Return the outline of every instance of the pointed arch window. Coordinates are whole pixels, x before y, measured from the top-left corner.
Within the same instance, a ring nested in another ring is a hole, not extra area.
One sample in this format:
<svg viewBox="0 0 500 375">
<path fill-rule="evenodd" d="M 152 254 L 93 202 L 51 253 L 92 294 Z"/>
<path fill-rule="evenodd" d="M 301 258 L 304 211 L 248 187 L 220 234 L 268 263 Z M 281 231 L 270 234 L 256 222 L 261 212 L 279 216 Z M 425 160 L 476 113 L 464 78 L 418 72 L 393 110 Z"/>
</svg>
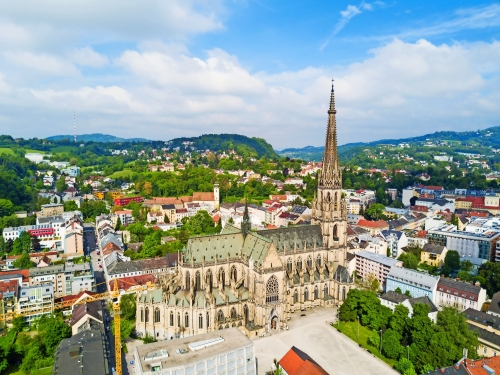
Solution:
<svg viewBox="0 0 500 375">
<path fill-rule="evenodd" d="M 296 266 L 298 270 L 301 270 L 302 268 L 302 260 L 300 256 L 297 260 Z"/>
<path fill-rule="evenodd" d="M 316 257 L 316 265 L 319 267 L 321 267 L 322 263 L 322 259 L 321 254 L 318 254 Z"/>
<path fill-rule="evenodd" d="M 333 228 L 333 237 L 334 241 L 338 241 L 338 226 L 335 224 Z"/>
<path fill-rule="evenodd" d="M 304 302 L 308 301 L 309 299 L 309 292 L 307 286 L 304 291 Z"/>
<path fill-rule="evenodd" d="M 185 277 L 185 289 L 188 290 L 190 289 L 190 274 L 187 270 Z"/>
<path fill-rule="evenodd" d="M 315 300 L 319 298 L 319 290 L 317 286 L 317 284 L 314 289 L 314 298 Z"/>
<path fill-rule="evenodd" d="M 149 309 L 147 306 L 145 309 L 145 322 L 148 323 L 149 321 Z"/>
<path fill-rule="evenodd" d="M 328 286 L 326 283 L 324 286 L 324 297 L 328 296 L 328 289 L 329 291 Z"/>
<path fill-rule="evenodd" d="M 307 258 L 307 264 L 308 268 L 312 268 L 313 262 L 312 257 L 309 255 Z"/>
<path fill-rule="evenodd" d="M 140 318 L 141 322 L 144 322 L 144 309 L 141 308 L 140 313 Z"/>
<path fill-rule="evenodd" d="M 293 298 L 293 302 L 294 304 L 298 303 L 298 291 L 297 288 L 294 292 Z"/>
<path fill-rule="evenodd" d="M 293 264 L 292 259 L 290 258 L 288 258 L 287 263 L 287 268 L 288 272 L 292 272 Z"/>
<path fill-rule="evenodd" d="M 244 315 L 245 323 L 248 322 L 248 309 L 247 305 L 244 305 L 243 309 Z"/>
<path fill-rule="evenodd" d="M 174 314 L 171 310 L 170 314 L 169 319 L 170 326 L 173 327 L 174 325 Z"/>
<path fill-rule="evenodd" d="M 223 322 L 224 320 L 224 312 L 223 314 L 222 310 L 219 310 L 217 314 L 217 318 L 218 322 Z"/>
<path fill-rule="evenodd" d="M 278 302 L 279 298 L 279 285 L 278 281 L 274 275 L 268 280 L 268 281 L 266 285 L 266 303 Z"/>
<path fill-rule="evenodd" d="M 177 326 L 180 327 L 181 327 L 181 317 L 179 312 L 177 315 Z"/>
<path fill-rule="evenodd" d="M 342 300 L 345 301 L 346 297 L 346 289 L 344 285 L 342 295 Z"/>
<path fill-rule="evenodd" d="M 199 271 L 197 271 L 195 275 L 195 290 L 200 290 L 201 288 L 201 275 Z"/>
<path fill-rule="evenodd" d="M 154 323 L 159 323 L 160 321 L 160 310 L 159 308 L 155 308 L 154 313 Z"/>
<path fill-rule="evenodd" d="M 189 315 L 187 311 L 185 314 L 185 323 L 184 321 L 185 325 L 184 324 L 185 328 L 188 328 L 189 326 Z"/>
<path fill-rule="evenodd" d="M 236 283 L 238 281 L 237 276 L 237 270 L 235 266 L 233 265 L 231 268 L 231 279 Z"/>
<path fill-rule="evenodd" d="M 219 280 L 223 288 L 225 285 L 225 272 L 222 268 L 219 272 Z"/>
<path fill-rule="evenodd" d="M 338 193 L 336 192 L 334 196 L 334 210 L 338 210 Z"/>
<path fill-rule="evenodd" d="M 206 325 L 208 329 L 210 326 L 210 316 L 208 312 L 206 314 Z"/>
<path fill-rule="evenodd" d="M 203 329 L 203 316 L 200 312 L 198 322 L 199 329 Z"/>
<path fill-rule="evenodd" d="M 209 269 L 206 274 L 206 282 L 209 286 L 211 292 L 212 289 L 213 283 L 213 275 L 211 270 Z"/>
<path fill-rule="evenodd" d="M 237 313 L 235 308 L 233 307 L 231 310 L 231 317 L 232 319 L 236 319 L 237 317 Z"/>
</svg>

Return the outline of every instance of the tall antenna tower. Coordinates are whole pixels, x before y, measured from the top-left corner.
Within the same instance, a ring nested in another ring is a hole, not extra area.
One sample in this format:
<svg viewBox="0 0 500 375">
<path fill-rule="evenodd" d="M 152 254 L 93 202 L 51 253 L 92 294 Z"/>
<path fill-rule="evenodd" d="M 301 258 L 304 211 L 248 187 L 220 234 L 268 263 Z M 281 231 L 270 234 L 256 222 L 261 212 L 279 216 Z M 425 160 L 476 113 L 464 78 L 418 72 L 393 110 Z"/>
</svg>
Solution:
<svg viewBox="0 0 500 375">
<path fill-rule="evenodd" d="M 76 143 L 76 114 L 74 110 L 74 143 Z"/>
</svg>

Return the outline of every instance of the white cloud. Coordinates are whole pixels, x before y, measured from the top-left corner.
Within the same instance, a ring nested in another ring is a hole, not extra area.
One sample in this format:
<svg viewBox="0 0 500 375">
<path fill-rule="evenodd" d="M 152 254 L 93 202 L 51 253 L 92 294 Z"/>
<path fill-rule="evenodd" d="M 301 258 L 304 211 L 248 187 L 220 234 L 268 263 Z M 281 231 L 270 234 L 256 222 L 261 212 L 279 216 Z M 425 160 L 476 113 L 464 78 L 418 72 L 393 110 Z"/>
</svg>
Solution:
<svg viewBox="0 0 500 375">
<path fill-rule="evenodd" d="M 334 69 L 311 67 L 298 71 L 288 71 L 277 74 L 251 73 L 236 58 L 221 50 L 209 50 L 205 56 L 191 56 L 185 47 L 175 46 L 141 51 L 128 50 L 113 62 L 126 73 L 119 84 L 88 86 L 61 89 L 53 88 L 23 90 L 10 88 L 10 98 L 37 112 L 48 113 L 52 119 L 59 113 L 69 118 L 73 110 L 87 118 L 85 132 L 109 132 L 126 136 L 139 136 L 156 139 L 169 139 L 176 136 L 191 136 L 207 133 L 241 133 L 265 138 L 278 148 L 322 143 L 326 124 L 330 79 L 333 74 L 336 79 L 339 143 L 417 135 L 438 130 L 464 130 L 495 125 L 499 116 L 500 88 L 500 42 L 436 45 L 424 40 L 409 44 L 397 39 L 371 51 L 372 56 L 363 61 Z M 68 132 L 69 120 L 54 127 L 44 128 L 48 135 Z M 12 111 L 4 105 L 8 100 L 0 93 L 0 108 L 4 114 Z M 26 128 L 24 136 L 33 136 L 34 129 Z"/>
<path fill-rule="evenodd" d="M 5 52 L 4 57 L 8 62 L 25 67 L 32 71 L 35 71 L 40 74 L 45 74 L 53 76 L 71 76 L 78 75 L 79 72 L 73 64 L 62 58 L 57 56 L 46 54 L 36 54 L 29 52 Z"/>
<path fill-rule="evenodd" d="M 94 67 L 95 68 L 99 68 L 109 64 L 109 61 L 106 55 L 100 54 L 96 52 L 90 47 L 85 47 L 83 48 L 75 49 L 70 55 L 73 62 L 78 65 Z"/>
<path fill-rule="evenodd" d="M 352 5 L 348 5 L 346 9 L 340 12 L 341 18 L 337 23 L 332 33 L 328 39 L 324 41 L 320 47 L 320 52 L 329 44 L 330 40 L 344 28 L 349 22 L 352 18 L 360 14 L 364 11 L 373 11 L 376 5 L 379 7 L 384 6 L 384 2 L 377 1 L 373 3 L 369 3 L 363 2 L 358 6 Z"/>
</svg>

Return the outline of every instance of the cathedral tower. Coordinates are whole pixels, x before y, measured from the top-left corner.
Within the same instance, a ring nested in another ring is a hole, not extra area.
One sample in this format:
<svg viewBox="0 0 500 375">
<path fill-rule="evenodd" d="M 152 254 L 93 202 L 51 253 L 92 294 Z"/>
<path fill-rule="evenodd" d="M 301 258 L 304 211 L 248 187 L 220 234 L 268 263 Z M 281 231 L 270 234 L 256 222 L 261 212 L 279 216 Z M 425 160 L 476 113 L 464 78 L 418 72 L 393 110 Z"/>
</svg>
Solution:
<svg viewBox="0 0 500 375">
<path fill-rule="evenodd" d="M 318 176 L 318 186 L 317 195 L 313 201 L 312 216 L 312 224 L 316 224 L 321 226 L 323 238 L 323 246 L 331 251 L 331 255 L 328 260 L 340 262 L 339 264 L 345 266 L 347 242 L 347 214 L 345 200 L 342 196 L 342 173 L 339 166 L 339 161 L 337 147 L 336 113 L 335 104 L 334 89 L 332 84 L 330 103 L 328 114 L 328 125 L 327 129 L 324 153 L 322 163 L 322 168 Z"/>
</svg>

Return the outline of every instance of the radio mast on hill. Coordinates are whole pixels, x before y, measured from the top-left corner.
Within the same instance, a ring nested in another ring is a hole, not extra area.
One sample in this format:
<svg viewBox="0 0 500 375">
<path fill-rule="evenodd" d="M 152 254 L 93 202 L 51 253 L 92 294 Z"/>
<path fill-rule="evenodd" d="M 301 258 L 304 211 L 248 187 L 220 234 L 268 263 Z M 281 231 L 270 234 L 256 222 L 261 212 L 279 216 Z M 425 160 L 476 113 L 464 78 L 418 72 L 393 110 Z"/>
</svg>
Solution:
<svg viewBox="0 0 500 375">
<path fill-rule="evenodd" d="M 76 143 L 76 114 L 74 110 L 74 143 Z"/>
</svg>

